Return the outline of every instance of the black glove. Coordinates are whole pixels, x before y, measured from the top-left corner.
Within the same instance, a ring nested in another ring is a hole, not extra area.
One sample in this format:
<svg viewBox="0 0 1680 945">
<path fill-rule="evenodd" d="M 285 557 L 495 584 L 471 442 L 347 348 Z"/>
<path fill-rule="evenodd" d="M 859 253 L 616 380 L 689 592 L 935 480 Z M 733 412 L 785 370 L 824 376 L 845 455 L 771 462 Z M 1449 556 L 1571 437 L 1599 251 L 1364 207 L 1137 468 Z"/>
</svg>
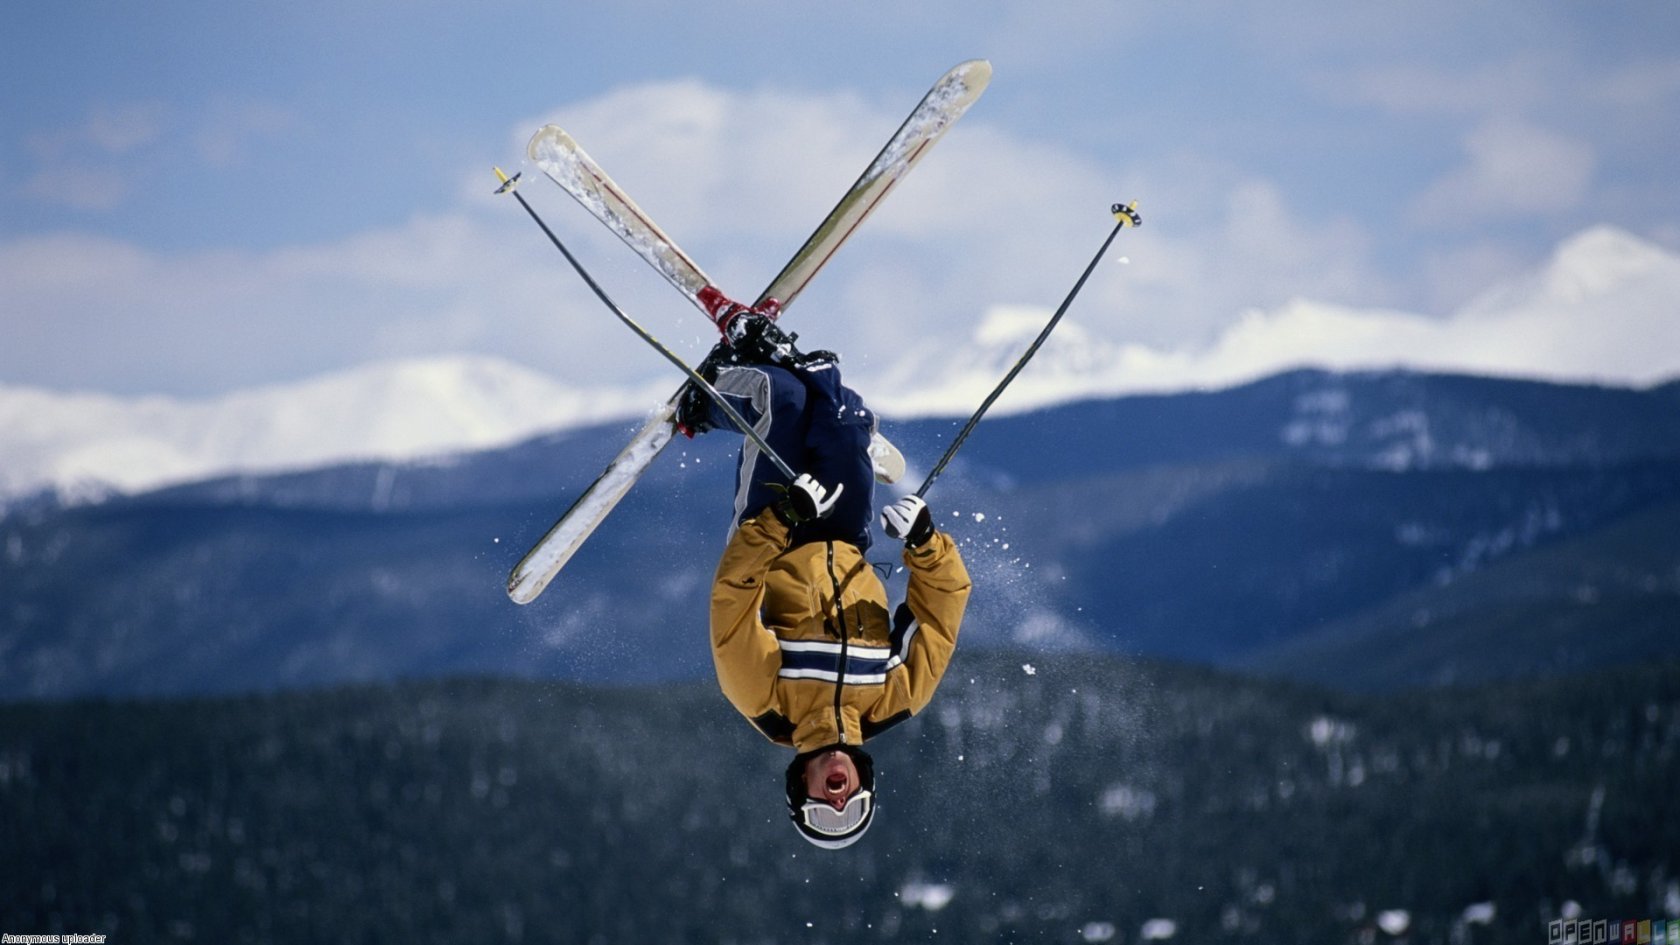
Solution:
<svg viewBox="0 0 1680 945">
<path fill-rule="evenodd" d="M 683 388 L 679 397 L 674 419 L 677 430 L 690 438 L 714 429 L 710 416 L 713 405 L 711 398 L 701 387 L 690 380 Z M 708 383 L 716 383 L 721 367 L 738 363 L 734 352 L 726 341 L 719 341 L 695 369 Z"/>
<path fill-rule="evenodd" d="M 844 484 L 838 484 L 831 493 L 809 474 L 801 474 L 786 490 L 786 495 L 775 505 L 775 512 L 782 521 L 790 526 L 826 517 L 831 513 L 844 489 Z"/>
<path fill-rule="evenodd" d="M 921 497 L 911 494 L 882 509 L 881 522 L 884 531 L 891 537 L 904 541 L 907 547 L 916 548 L 926 543 L 935 532 L 930 511 Z"/>
<path fill-rule="evenodd" d="M 674 423 L 678 432 L 691 439 L 697 435 L 709 432 L 713 427 L 709 419 L 710 397 L 690 380 L 682 389 L 674 416 Z"/>
</svg>

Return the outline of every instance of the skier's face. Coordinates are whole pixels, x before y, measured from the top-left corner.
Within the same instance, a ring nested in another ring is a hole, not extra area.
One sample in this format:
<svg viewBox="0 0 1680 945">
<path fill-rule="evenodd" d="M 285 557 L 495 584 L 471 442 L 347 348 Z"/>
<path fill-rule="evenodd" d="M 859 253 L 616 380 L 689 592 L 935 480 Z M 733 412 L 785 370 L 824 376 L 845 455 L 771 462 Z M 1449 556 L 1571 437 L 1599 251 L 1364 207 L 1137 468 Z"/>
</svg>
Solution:
<svg viewBox="0 0 1680 945">
<path fill-rule="evenodd" d="M 837 749 L 818 755 L 810 760 L 805 767 L 804 778 L 807 798 L 824 802 L 838 809 L 842 809 L 847 801 L 861 786 L 860 777 L 851 756 Z"/>
</svg>

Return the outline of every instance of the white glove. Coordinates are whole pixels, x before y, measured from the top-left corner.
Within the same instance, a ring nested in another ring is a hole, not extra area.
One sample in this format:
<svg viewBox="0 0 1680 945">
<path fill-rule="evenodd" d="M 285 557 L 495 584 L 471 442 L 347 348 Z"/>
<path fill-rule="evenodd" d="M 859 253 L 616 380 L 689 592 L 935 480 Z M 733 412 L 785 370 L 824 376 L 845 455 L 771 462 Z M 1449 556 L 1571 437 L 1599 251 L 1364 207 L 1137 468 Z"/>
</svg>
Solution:
<svg viewBox="0 0 1680 945">
<path fill-rule="evenodd" d="M 844 489 L 844 484 L 838 484 L 831 493 L 809 474 L 802 474 L 788 487 L 786 496 L 778 504 L 777 509 L 783 519 L 790 525 L 823 518 L 831 513 Z"/>
<path fill-rule="evenodd" d="M 883 508 L 881 515 L 881 525 L 888 536 L 904 541 L 910 548 L 918 547 L 926 542 L 934 533 L 931 514 L 924 500 L 912 493 Z"/>
</svg>

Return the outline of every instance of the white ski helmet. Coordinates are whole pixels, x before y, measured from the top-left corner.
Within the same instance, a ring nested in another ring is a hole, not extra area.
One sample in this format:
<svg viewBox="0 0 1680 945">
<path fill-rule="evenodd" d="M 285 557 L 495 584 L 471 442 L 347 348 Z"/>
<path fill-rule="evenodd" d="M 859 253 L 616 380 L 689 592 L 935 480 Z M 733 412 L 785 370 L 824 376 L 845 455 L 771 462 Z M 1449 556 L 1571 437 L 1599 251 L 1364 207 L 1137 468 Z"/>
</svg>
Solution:
<svg viewBox="0 0 1680 945">
<path fill-rule="evenodd" d="M 791 819 L 800 835 L 811 844 L 826 849 L 836 850 L 850 846 L 863 836 L 873 822 L 876 809 L 874 792 L 875 784 L 872 757 L 861 749 L 849 746 L 833 746 L 798 755 L 788 767 L 786 774 L 787 803 Z M 837 747 L 851 757 L 858 771 L 860 787 L 839 811 L 826 802 L 808 798 L 805 791 L 804 770 L 807 762 L 813 757 Z"/>
</svg>

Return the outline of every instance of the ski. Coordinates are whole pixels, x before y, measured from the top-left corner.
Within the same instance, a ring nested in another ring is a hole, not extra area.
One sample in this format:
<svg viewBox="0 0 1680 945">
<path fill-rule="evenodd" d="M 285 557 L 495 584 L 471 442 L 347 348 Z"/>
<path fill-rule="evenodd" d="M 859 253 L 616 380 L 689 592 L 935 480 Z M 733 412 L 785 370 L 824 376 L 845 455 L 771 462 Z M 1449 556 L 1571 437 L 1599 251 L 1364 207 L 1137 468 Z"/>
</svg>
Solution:
<svg viewBox="0 0 1680 945">
<path fill-rule="evenodd" d="M 757 308 L 775 314 L 791 303 L 904 176 L 983 93 L 990 80 L 991 67 L 985 60 L 973 60 L 957 65 L 938 80 L 862 174 L 753 304 Z M 535 133 L 526 152 L 542 171 L 622 240 L 713 321 L 730 302 L 697 265 L 619 188 L 565 131 L 550 125 Z M 536 599 L 672 439 L 680 389 L 646 420 L 628 444 L 511 571 L 507 587 L 509 598 L 522 605 Z"/>
<path fill-rule="evenodd" d="M 623 241 L 676 288 L 704 311 L 708 310 L 701 297 L 710 297 L 711 280 L 612 180 L 569 134 L 557 126 L 547 125 L 529 139 L 527 155 L 551 179 Z"/>
<path fill-rule="evenodd" d="M 952 68 L 936 82 L 874 160 L 757 299 L 755 308 L 770 302 L 785 310 L 886 196 L 959 118 L 977 101 L 990 82 L 992 68 L 987 60 L 969 60 Z"/>
<path fill-rule="evenodd" d="M 689 383 L 705 393 L 738 429 L 790 480 L 797 478 L 797 473 L 709 381 L 625 312 L 608 294 L 517 190 L 518 173 L 511 179 L 498 167 L 493 169 L 500 182 L 497 194 L 510 193 L 602 303 L 630 330 L 687 376 Z"/>
<path fill-rule="evenodd" d="M 755 308 L 770 305 L 772 313 L 786 308 L 891 190 L 983 93 L 991 78 L 991 65 L 985 60 L 969 60 L 949 70 L 931 88 L 868 167 L 753 304 Z M 616 184 L 567 132 L 553 124 L 540 129 L 529 141 L 526 155 L 550 178 L 714 321 L 729 301 L 697 264 Z"/>
</svg>

